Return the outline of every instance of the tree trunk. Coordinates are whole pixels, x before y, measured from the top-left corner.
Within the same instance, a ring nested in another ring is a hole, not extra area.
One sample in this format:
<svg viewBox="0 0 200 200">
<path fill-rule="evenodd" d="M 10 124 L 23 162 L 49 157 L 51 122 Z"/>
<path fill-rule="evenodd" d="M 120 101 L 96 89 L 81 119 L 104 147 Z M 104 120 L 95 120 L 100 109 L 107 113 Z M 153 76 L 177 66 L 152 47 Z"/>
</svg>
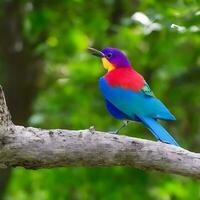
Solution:
<svg viewBox="0 0 200 200">
<path fill-rule="evenodd" d="M 12 114 L 13 120 L 16 124 L 26 125 L 28 119 L 31 114 L 31 106 L 38 89 L 37 83 L 41 73 L 42 67 L 42 63 L 40 57 L 34 55 L 31 45 L 24 39 L 22 31 L 22 27 L 24 11 L 24 4 L 22 1 L 14 0 L 6 1 L 1 3 L 0 28 L 0 56 L 2 63 L 1 68 L 3 68 L 4 74 L 3 79 L 7 101 L 9 107 Z M 6 188 L 8 184 L 11 172 L 10 168 L 5 170 L 0 170 L 0 199 L 2 199 Z"/>
</svg>

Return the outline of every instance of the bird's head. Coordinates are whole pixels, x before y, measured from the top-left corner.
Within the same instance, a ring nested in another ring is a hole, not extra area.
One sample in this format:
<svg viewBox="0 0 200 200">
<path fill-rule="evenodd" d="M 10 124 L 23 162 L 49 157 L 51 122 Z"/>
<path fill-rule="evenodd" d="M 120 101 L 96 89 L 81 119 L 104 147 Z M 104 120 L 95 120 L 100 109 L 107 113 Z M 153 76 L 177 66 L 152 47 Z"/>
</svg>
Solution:
<svg viewBox="0 0 200 200">
<path fill-rule="evenodd" d="M 89 49 L 93 55 L 97 56 L 102 58 L 103 65 L 106 70 L 111 71 L 114 69 L 119 68 L 131 67 L 131 65 L 127 57 L 124 53 L 117 49 L 116 48 L 106 47 L 100 51 L 93 48 L 89 48 Z"/>
</svg>

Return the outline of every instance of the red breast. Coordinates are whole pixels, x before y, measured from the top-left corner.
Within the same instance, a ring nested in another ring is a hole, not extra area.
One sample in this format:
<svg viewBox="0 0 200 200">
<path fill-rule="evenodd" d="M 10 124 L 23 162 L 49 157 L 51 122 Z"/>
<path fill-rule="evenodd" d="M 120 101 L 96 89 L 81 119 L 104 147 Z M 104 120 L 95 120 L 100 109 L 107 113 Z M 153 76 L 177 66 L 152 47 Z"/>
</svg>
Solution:
<svg viewBox="0 0 200 200">
<path fill-rule="evenodd" d="M 119 68 L 115 68 L 114 70 L 110 71 L 104 76 L 105 78 L 111 86 L 116 87 L 120 87 L 124 89 L 130 89 L 134 91 L 138 91 L 142 89 L 144 86 L 144 78 L 132 68 L 130 67 L 126 67 L 122 68 L 123 67 Z"/>
</svg>

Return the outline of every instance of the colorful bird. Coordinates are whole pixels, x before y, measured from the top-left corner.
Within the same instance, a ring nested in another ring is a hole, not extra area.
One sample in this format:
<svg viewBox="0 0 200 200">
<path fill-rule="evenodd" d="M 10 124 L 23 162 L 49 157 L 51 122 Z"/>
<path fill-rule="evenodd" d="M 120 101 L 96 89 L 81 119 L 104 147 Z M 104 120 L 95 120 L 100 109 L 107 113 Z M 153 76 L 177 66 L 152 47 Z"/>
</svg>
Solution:
<svg viewBox="0 0 200 200">
<path fill-rule="evenodd" d="M 133 69 L 126 55 L 119 50 L 115 48 L 108 47 L 100 51 L 93 48 L 89 48 L 90 52 L 94 55 L 102 58 L 104 68 L 108 71 L 104 76 L 99 79 L 99 86 L 102 94 L 105 100 L 106 105 L 107 109 L 114 118 L 124 121 L 124 124 L 115 132 L 118 133 L 120 129 L 126 126 L 129 121 L 135 121 L 143 123 L 151 132 L 156 138 L 158 140 L 162 142 L 179 146 L 173 137 L 159 124 L 158 119 L 163 120 L 172 121 L 176 119 L 169 111 L 163 103 L 157 98 L 155 96 L 147 83 L 141 75 Z"/>
</svg>

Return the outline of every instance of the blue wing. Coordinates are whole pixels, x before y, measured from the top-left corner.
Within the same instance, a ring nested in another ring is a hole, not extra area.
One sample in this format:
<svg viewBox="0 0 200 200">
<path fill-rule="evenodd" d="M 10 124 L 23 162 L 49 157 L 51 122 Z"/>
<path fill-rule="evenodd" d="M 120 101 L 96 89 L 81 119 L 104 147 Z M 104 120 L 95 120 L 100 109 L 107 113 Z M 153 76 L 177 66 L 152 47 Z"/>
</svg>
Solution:
<svg viewBox="0 0 200 200">
<path fill-rule="evenodd" d="M 130 118 L 134 120 L 137 116 L 141 116 L 148 117 L 156 119 L 171 120 L 175 120 L 175 118 L 161 101 L 152 95 L 154 93 L 152 93 L 148 91 L 147 95 L 144 90 L 143 90 L 136 92 L 132 90 L 125 89 L 118 87 L 113 87 L 108 84 L 104 77 L 103 77 L 99 79 L 99 84 L 101 92 L 105 99 L 108 101 L 115 107 Z"/>
</svg>

